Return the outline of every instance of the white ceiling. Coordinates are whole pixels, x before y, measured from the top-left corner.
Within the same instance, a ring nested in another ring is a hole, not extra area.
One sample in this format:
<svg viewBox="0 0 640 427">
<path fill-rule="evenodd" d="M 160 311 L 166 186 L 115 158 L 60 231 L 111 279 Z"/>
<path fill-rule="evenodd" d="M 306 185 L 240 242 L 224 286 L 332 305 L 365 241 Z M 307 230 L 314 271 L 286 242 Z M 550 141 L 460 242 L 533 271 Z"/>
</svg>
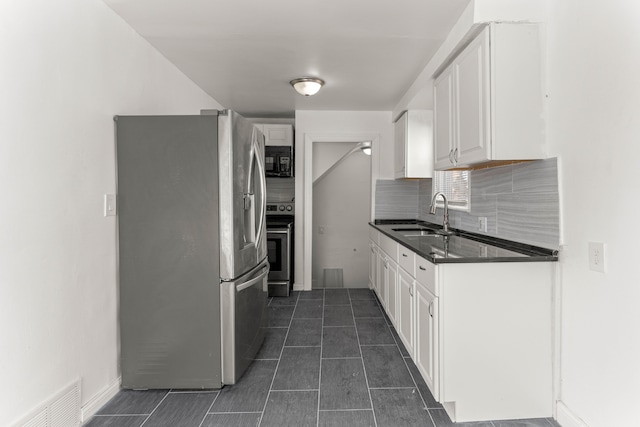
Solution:
<svg viewBox="0 0 640 427">
<path fill-rule="evenodd" d="M 434 54 L 470 0 L 149 0 L 103 0 L 120 16 L 205 91 L 225 107 L 253 117 L 293 117 L 294 110 L 392 110 Z M 288 85 L 291 79 L 303 76 L 320 77 L 326 81 L 325 87 L 314 97 L 301 97 Z"/>
</svg>

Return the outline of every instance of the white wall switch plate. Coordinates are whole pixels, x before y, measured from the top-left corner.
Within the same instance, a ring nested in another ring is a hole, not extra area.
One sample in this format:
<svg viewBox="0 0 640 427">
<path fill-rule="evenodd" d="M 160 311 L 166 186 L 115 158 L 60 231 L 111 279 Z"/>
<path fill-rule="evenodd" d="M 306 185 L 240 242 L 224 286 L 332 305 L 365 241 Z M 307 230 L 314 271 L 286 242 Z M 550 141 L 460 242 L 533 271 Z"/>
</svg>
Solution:
<svg viewBox="0 0 640 427">
<path fill-rule="evenodd" d="M 104 197 L 104 215 L 105 217 L 110 216 L 116 216 L 117 213 L 116 196 L 115 194 L 105 194 Z"/>
<path fill-rule="evenodd" d="M 605 273 L 605 244 L 598 242 L 588 242 L 589 260 L 589 266 L 590 270 Z"/>
</svg>

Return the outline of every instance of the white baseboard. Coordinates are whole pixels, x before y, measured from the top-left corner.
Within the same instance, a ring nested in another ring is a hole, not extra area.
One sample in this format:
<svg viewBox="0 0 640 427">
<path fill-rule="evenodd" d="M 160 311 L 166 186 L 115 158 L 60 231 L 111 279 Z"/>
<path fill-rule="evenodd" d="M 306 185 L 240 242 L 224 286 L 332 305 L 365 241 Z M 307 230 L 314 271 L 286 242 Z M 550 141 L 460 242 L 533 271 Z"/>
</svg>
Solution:
<svg viewBox="0 0 640 427">
<path fill-rule="evenodd" d="M 561 401 L 557 401 L 556 406 L 557 422 L 563 427 L 590 427 L 583 421 L 575 414 Z"/>
<path fill-rule="evenodd" d="M 82 406 L 81 410 L 82 422 L 84 423 L 94 416 L 98 411 L 103 406 L 120 391 L 121 377 L 119 377 L 89 400 L 86 404 Z"/>
<path fill-rule="evenodd" d="M 293 290 L 296 291 L 304 291 L 304 284 L 302 284 L 294 283 Z"/>
</svg>

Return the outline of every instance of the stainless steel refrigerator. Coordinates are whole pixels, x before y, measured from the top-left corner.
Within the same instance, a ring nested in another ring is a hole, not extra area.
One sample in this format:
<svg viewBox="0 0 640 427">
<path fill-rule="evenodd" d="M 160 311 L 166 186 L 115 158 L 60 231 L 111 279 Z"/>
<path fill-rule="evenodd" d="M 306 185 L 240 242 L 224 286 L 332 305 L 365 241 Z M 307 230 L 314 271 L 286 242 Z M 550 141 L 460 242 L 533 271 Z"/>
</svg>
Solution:
<svg viewBox="0 0 640 427">
<path fill-rule="evenodd" d="M 251 362 L 263 342 L 266 325 L 267 276 L 268 272 L 265 225 L 266 193 L 264 166 L 264 137 L 253 125 L 237 113 L 228 110 L 208 112 L 198 116 L 115 116 L 116 131 L 118 198 L 119 304 L 122 388 L 173 388 L 186 389 L 219 388 L 224 384 L 234 384 Z"/>
</svg>

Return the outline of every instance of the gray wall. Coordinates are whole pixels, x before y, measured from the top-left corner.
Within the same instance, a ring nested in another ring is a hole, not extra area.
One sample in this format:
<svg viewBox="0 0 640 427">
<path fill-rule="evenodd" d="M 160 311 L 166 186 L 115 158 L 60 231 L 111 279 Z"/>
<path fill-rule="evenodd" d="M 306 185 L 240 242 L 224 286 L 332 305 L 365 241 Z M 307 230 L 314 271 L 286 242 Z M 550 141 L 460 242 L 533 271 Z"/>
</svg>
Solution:
<svg viewBox="0 0 640 427">
<path fill-rule="evenodd" d="M 452 227 L 482 234 L 555 249 L 559 246 L 560 235 L 559 228 L 559 207 L 557 162 L 555 158 L 537 161 L 471 171 L 470 177 L 471 211 L 467 212 L 450 210 L 450 222 Z M 442 224 L 442 209 L 438 209 L 436 216 L 428 213 L 432 192 L 431 179 L 415 180 L 378 180 L 376 184 L 376 219 L 417 219 Z M 481 233 L 478 229 L 478 221 L 480 217 L 487 217 L 487 233 Z"/>
</svg>

